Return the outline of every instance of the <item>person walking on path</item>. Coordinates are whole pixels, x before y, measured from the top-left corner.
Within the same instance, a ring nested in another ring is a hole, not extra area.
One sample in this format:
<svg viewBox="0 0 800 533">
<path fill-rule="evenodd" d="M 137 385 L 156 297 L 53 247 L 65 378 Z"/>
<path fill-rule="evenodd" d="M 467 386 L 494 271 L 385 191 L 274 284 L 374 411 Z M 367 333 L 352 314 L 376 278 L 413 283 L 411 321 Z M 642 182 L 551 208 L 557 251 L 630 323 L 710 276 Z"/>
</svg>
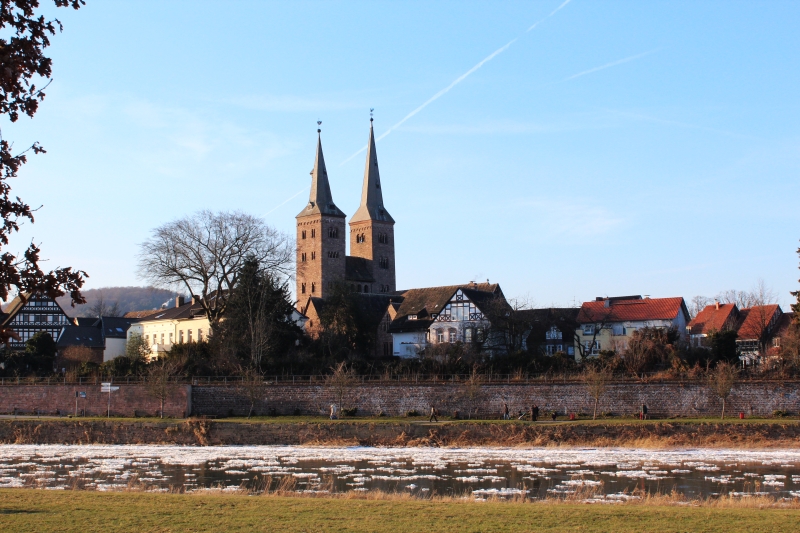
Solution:
<svg viewBox="0 0 800 533">
<path fill-rule="evenodd" d="M 330 420 L 334 420 L 338 419 L 337 413 L 338 411 L 336 404 L 331 404 L 330 407 Z"/>
<path fill-rule="evenodd" d="M 436 421 L 438 424 L 438 412 L 432 404 L 431 406 L 430 414 L 429 421 L 429 422 Z"/>
<path fill-rule="evenodd" d="M 508 403 L 504 403 L 504 407 L 503 420 L 510 420 L 509 408 L 507 404 Z"/>
<path fill-rule="evenodd" d="M 531 414 L 531 418 L 532 422 L 536 422 L 538 419 L 539 413 L 539 409 L 538 405 L 534 404 L 532 407 Z"/>
<path fill-rule="evenodd" d="M 640 417 L 642 420 L 646 420 L 648 415 L 648 409 L 646 405 L 646 404 L 643 403 L 641 407 L 641 415 Z"/>
</svg>

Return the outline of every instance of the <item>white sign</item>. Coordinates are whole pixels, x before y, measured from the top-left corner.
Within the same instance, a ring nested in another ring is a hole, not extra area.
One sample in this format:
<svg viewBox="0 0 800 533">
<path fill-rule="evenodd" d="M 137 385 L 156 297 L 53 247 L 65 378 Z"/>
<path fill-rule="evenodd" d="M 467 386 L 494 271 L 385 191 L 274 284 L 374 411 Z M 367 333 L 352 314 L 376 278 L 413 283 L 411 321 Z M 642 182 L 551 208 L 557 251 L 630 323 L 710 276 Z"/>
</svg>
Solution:
<svg viewBox="0 0 800 533">
<path fill-rule="evenodd" d="M 111 386 L 109 383 L 107 387 L 104 383 L 101 388 L 101 392 L 111 392 L 119 390 L 119 386 Z"/>
</svg>

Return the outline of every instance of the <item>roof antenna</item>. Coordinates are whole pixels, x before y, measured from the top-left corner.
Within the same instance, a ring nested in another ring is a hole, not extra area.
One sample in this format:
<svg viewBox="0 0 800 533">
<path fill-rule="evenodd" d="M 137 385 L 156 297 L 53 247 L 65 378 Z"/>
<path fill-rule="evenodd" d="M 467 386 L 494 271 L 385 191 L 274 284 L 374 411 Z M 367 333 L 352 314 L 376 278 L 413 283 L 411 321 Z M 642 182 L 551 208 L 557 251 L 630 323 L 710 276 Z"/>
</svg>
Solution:
<svg viewBox="0 0 800 533">
<path fill-rule="evenodd" d="M 373 122 L 373 116 L 374 108 L 370 108 L 370 122 Z"/>
</svg>

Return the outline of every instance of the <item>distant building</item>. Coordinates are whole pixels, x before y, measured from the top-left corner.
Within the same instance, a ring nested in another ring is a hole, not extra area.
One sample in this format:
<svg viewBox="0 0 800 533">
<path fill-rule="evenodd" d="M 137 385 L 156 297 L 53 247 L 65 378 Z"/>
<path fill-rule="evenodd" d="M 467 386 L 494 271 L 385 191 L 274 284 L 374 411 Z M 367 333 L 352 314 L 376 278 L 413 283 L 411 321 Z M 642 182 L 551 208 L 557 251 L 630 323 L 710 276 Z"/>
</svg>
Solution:
<svg viewBox="0 0 800 533">
<path fill-rule="evenodd" d="M 8 342 L 7 347 L 12 350 L 24 350 L 27 341 L 40 331 L 45 331 L 55 340 L 59 339 L 60 332 L 64 326 L 74 324 L 55 300 L 42 295 L 22 293 L 12 300 L 7 308 L 6 312 L 2 314 L 2 327 L 13 331 L 16 336 Z"/>
<path fill-rule="evenodd" d="M 746 365 L 758 364 L 765 355 L 770 345 L 770 341 L 783 313 L 779 305 L 774 304 L 759 306 L 755 306 L 741 310 L 737 327 L 737 338 L 736 342 L 740 360 Z"/>
<path fill-rule="evenodd" d="M 127 332 L 127 339 L 136 334 L 141 335 L 151 348 L 151 359 L 155 359 L 169 351 L 174 344 L 202 341 L 210 334 L 210 324 L 198 297 L 193 297 L 189 302 L 185 302 L 183 296 L 178 296 L 175 307 L 165 309 L 143 317 L 129 328 Z"/>
<path fill-rule="evenodd" d="M 698 347 L 707 346 L 707 338 L 714 333 L 733 330 L 735 332 L 739 319 L 740 313 L 738 307 L 734 304 L 723 304 L 717 302 L 707 306 L 702 310 L 691 320 L 687 326 L 687 333 L 693 346 Z"/>
<path fill-rule="evenodd" d="M 648 327 L 666 329 L 674 327 L 682 335 L 686 335 L 686 327 L 690 320 L 688 311 L 683 297 L 663 298 L 644 298 L 640 295 L 604 298 L 600 296 L 593 301 L 583 303 L 578 314 L 577 321 L 579 325 L 575 343 L 576 358 L 598 355 L 603 350 L 621 352 L 625 350 L 631 337 L 636 330 Z"/>
<path fill-rule="evenodd" d="M 517 311 L 521 321 L 529 327 L 526 337 L 525 347 L 528 351 L 535 352 L 545 355 L 554 355 L 558 353 L 563 353 L 571 357 L 575 357 L 575 337 L 578 326 L 577 318 L 580 308 L 543 308 Z"/>
</svg>

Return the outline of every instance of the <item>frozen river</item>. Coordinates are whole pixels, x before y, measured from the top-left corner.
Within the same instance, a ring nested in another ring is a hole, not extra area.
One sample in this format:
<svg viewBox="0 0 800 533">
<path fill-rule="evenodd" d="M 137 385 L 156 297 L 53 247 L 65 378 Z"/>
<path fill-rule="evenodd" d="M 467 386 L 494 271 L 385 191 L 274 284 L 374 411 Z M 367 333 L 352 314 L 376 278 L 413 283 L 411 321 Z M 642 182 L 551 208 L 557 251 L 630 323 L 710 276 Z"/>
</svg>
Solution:
<svg viewBox="0 0 800 533">
<path fill-rule="evenodd" d="M 1 445 L 0 450 L 0 488 L 32 486 L 56 490 L 78 486 L 96 490 L 113 490 L 126 487 L 133 479 L 159 491 L 183 487 L 187 491 L 215 487 L 233 491 L 243 487 L 260 487 L 259 482 L 271 477 L 274 482 L 289 476 L 295 480 L 294 491 L 409 491 L 415 494 L 464 495 L 477 499 L 526 493 L 530 498 L 558 497 L 579 491 L 590 499 L 623 500 L 635 493 L 678 491 L 692 498 L 723 494 L 767 494 L 785 498 L 800 498 L 800 451 L 777 450 L 753 451 L 705 449 L 657 450 L 632 449 L 409 448 L 246 446 L 192 447 L 162 446 Z"/>
</svg>

